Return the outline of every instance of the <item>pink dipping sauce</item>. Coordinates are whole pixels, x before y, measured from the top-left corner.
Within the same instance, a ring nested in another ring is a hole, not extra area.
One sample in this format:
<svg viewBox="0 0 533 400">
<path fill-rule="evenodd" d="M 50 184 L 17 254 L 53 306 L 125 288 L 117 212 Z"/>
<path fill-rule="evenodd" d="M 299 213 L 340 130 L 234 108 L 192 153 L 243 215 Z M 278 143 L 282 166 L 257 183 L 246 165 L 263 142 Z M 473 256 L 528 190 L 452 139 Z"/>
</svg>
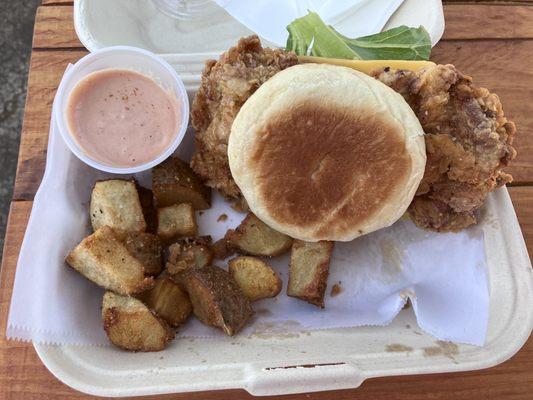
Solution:
<svg viewBox="0 0 533 400">
<path fill-rule="evenodd" d="M 179 129 L 181 99 L 176 99 L 149 77 L 134 71 L 118 69 L 109 69 L 92 73 L 79 82 L 69 95 L 66 114 L 69 130 L 78 144 L 88 156 L 98 162 L 115 167 L 133 167 L 152 161 L 164 152 L 171 144 Z"/>
</svg>

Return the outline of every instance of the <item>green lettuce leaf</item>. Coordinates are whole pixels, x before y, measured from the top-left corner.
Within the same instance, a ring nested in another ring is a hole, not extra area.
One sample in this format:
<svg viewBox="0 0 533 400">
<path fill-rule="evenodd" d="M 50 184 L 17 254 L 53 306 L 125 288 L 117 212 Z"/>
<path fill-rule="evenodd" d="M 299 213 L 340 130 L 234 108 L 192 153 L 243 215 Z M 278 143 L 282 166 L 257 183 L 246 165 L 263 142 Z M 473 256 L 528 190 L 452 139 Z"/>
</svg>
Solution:
<svg viewBox="0 0 533 400">
<path fill-rule="evenodd" d="M 414 60 L 429 60 L 431 49 L 431 43 L 429 35 L 424 27 L 414 28 L 403 26 L 390 29 L 380 33 L 355 39 L 351 39 L 343 36 L 337 32 L 337 35 L 341 37 L 348 46 L 357 53 L 363 59 L 391 59 Z"/>
<path fill-rule="evenodd" d="M 325 24 L 317 13 L 310 12 L 305 16 L 297 19 L 287 26 L 289 33 L 289 37 L 286 46 L 286 51 L 293 51 L 298 55 L 310 55 L 322 57 L 353 59 L 360 59 L 357 53 L 348 46 L 335 30 Z"/>
<path fill-rule="evenodd" d="M 413 28 L 402 26 L 376 34 L 355 39 L 345 37 L 323 22 L 317 13 L 310 12 L 305 16 L 297 19 L 287 26 L 289 33 L 286 50 L 293 51 L 298 55 L 309 55 L 334 58 L 371 60 L 386 59 L 417 60 L 428 60 L 431 52 L 431 43 L 429 35 L 423 27 Z"/>
</svg>

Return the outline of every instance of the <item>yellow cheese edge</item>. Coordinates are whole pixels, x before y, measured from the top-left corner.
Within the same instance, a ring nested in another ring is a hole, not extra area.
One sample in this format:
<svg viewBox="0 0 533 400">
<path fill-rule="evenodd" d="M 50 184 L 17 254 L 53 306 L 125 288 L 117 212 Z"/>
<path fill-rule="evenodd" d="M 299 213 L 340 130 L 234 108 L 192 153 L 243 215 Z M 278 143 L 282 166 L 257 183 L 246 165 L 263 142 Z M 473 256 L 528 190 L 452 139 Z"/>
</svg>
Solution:
<svg viewBox="0 0 533 400">
<path fill-rule="evenodd" d="M 375 70 L 389 67 L 392 69 L 400 69 L 413 71 L 417 71 L 425 67 L 437 65 L 430 61 L 418 61 L 396 60 L 357 60 L 339 59 L 319 57 L 309 56 L 298 56 L 298 61 L 301 63 L 323 63 L 348 67 L 359 71 L 369 75 Z"/>
</svg>

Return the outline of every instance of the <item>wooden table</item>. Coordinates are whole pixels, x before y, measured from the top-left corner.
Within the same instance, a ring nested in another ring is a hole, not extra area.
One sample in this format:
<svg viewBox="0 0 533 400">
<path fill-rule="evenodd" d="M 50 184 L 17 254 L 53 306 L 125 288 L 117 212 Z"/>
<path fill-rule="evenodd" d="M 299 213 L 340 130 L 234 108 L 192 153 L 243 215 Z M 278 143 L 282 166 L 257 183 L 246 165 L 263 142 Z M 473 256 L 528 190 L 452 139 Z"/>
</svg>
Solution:
<svg viewBox="0 0 533 400">
<path fill-rule="evenodd" d="M 17 260 L 33 199 L 44 171 L 52 101 L 59 81 L 67 64 L 75 61 L 87 53 L 76 37 L 72 21 L 72 2 L 63 0 L 43 0 L 43 5 L 37 10 L 29 76 L 28 89 L 17 171 L 6 236 L 0 281 L 0 397 L 4 399 L 79 399 L 88 397 L 67 387 L 52 376 L 39 360 L 31 344 L 5 340 L 5 330 Z M 533 0 L 496 2 L 452 1 L 444 2 L 447 27 L 443 38 L 433 51 L 433 60 L 443 63 L 453 63 L 460 69 L 475 77 L 477 83 L 487 87 L 500 95 L 507 114 L 519 126 L 515 144 L 519 155 L 509 170 L 516 178 L 509 189 L 530 253 L 533 248 L 533 63 Z M 460 373 L 368 379 L 359 389 L 286 396 L 287 399 L 411 399 L 533 399 L 533 337 L 510 361 L 486 370 Z M 161 396 L 170 399 L 245 399 L 253 397 L 243 390 Z"/>
</svg>

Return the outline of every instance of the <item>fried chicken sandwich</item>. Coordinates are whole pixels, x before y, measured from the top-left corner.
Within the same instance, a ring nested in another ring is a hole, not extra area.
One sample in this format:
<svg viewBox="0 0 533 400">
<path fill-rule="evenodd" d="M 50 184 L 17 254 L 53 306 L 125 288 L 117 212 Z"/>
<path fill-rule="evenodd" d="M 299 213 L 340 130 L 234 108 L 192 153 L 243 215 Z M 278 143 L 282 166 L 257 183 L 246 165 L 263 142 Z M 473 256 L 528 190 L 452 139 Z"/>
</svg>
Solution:
<svg viewBox="0 0 533 400">
<path fill-rule="evenodd" d="M 304 240 L 348 240 L 393 222 L 407 208 L 411 218 L 419 227 L 439 231 L 458 231 L 477 222 L 476 212 L 483 204 L 489 192 L 511 181 L 512 177 L 502 170 L 517 154 L 512 146 L 516 126 L 505 117 L 498 97 L 486 89 L 475 86 L 470 78 L 451 65 L 431 65 L 416 71 L 382 68 L 372 73 L 373 79 L 350 73 L 361 82 L 328 88 L 328 80 L 321 81 L 319 75 L 333 69 L 345 72 L 341 67 L 296 66 L 299 58 L 293 53 L 278 49 L 264 49 L 256 36 L 240 39 L 238 44 L 223 54 L 218 61 L 207 61 L 192 109 L 192 124 L 196 131 L 196 149 L 191 166 L 208 186 L 215 188 L 225 197 L 247 203 L 260 218 L 276 229 Z M 400 95 L 380 103 L 374 89 L 380 94 L 387 86 Z M 421 138 L 412 120 L 413 115 L 424 134 L 415 151 L 407 145 L 413 137 Z M 425 142 L 426 161 L 422 179 L 417 181 L 422 158 L 417 155 Z M 394 120 L 398 125 L 387 133 Z M 253 94 L 261 88 L 256 101 Z"/>
</svg>

